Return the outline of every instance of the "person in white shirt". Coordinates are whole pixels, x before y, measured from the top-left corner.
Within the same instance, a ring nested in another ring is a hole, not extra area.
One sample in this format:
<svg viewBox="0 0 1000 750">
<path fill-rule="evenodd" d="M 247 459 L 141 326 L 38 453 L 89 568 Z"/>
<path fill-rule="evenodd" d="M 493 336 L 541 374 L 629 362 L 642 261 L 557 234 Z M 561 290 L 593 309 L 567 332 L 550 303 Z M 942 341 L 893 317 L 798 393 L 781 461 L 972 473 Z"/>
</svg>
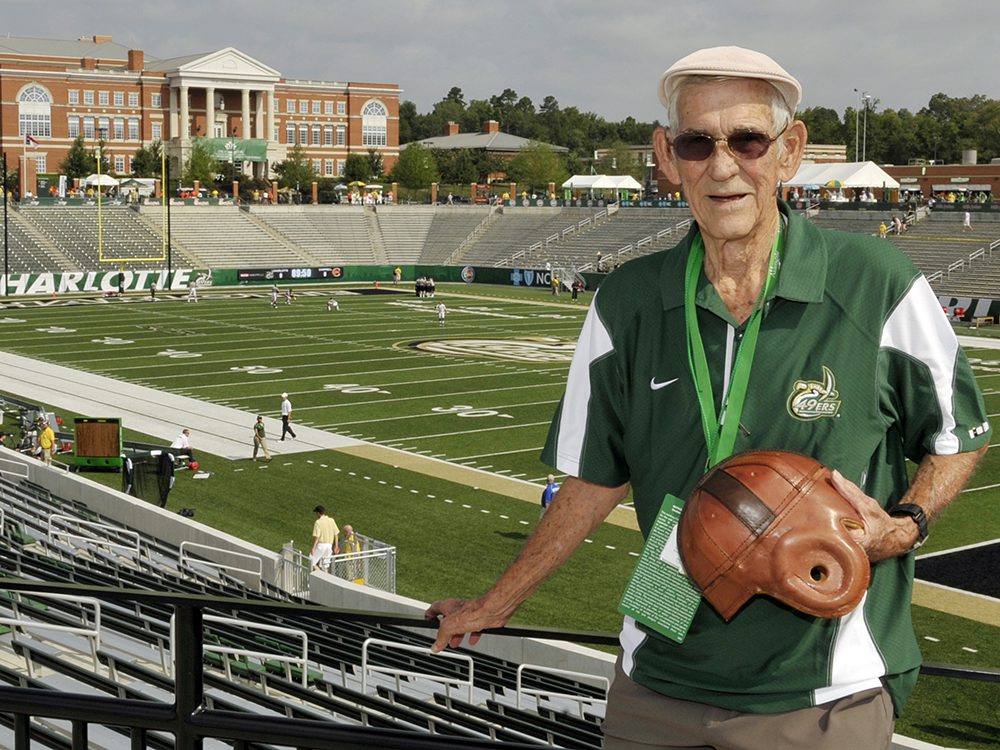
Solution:
<svg viewBox="0 0 1000 750">
<path fill-rule="evenodd" d="M 444 326 L 447 310 L 446 305 L 442 302 L 436 306 L 437 312 L 440 326 Z"/>
<path fill-rule="evenodd" d="M 185 428 L 174 440 L 171 444 L 171 448 L 188 455 L 191 460 L 193 460 L 193 451 L 192 451 L 189 437 L 190 435 L 190 430 Z"/>
<path fill-rule="evenodd" d="M 292 406 L 287 393 L 282 393 L 281 396 L 282 399 L 281 406 L 282 432 L 280 441 L 284 441 L 286 434 L 290 435 L 293 439 L 297 437 L 290 424 L 292 413 Z"/>
</svg>

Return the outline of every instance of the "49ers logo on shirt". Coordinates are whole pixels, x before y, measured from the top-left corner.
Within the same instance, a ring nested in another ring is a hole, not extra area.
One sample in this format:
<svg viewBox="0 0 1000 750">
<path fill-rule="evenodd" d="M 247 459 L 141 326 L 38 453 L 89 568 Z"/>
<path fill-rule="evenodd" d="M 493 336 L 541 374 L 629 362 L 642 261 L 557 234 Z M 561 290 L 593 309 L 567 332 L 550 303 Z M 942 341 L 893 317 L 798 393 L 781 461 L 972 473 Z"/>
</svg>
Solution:
<svg viewBox="0 0 1000 750">
<path fill-rule="evenodd" d="M 833 373 L 827 366 L 823 365 L 822 370 L 823 381 L 797 380 L 794 385 L 786 405 L 788 413 L 794 418 L 805 421 L 811 421 L 824 417 L 836 417 L 841 405 L 840 395 L 836 388 L 836 382 Z"/>
</svg>

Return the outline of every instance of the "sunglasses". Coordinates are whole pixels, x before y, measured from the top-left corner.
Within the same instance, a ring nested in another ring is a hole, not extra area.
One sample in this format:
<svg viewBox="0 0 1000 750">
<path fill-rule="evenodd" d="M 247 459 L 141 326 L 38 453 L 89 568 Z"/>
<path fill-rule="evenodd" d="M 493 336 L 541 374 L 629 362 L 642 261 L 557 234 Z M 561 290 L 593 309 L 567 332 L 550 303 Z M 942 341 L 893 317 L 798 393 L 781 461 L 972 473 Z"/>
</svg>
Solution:
<svg viewBox="0 0 1000 750">
<path fill-rule="evenodd" d="M 786 130 L 787 126 L 773 138 L 765 133 L 751 130 L 738 131 L 724 138 L 715 138 L 705 133 L 683 133 L 672 140 L 671 147 L 678 158 L 687 161 L 702 161 L 707 159 L 714 153 L 717 142 L 725 142 L 729 150 L 735 157 L 746 160 L 754 160 L 763 157 L 768 151 L 770 147 Z"/>
</svg>

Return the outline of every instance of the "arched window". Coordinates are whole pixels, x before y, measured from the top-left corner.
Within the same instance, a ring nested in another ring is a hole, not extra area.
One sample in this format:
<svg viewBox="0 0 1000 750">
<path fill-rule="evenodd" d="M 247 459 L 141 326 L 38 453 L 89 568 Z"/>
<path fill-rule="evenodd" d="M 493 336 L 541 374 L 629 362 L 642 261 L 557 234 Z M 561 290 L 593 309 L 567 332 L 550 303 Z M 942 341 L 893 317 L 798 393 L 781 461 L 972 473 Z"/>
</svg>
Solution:
<svg viewBox="0 0 1000 750">
<path fill-rule="evenodd" d="M 386 108 L 381 102 L 372 100 L 362 108 L 362 145 L 367 146 L 387 146 L 387 120 L 388 114 Z"/>
<path fill-rule="evenodd" d="M 51 137 L 51 98 L 45 90 L 36 84 L 33 84 L 23 90 L 18 98 L 19 112 L 19 133 L 22 137 L 28 135 L 35 137 Z"/>
</svg>

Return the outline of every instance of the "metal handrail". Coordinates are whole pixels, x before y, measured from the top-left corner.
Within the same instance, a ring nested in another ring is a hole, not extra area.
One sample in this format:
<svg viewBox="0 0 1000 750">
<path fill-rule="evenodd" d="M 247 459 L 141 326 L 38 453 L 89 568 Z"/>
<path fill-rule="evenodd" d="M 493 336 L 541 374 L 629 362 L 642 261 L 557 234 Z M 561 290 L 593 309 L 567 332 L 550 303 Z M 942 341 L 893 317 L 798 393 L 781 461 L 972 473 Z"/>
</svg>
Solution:
<svg viewBox="0 0 1000 750">
<path fill-rule="evenodd" d="M 142 536 L 137 532 L 125 529 L 115 525 L 82 520 L 68 515 L 55 513 L 48 515 L 47 534 L 52 539 L 63 539 L 71 544 L 74 540 L 128 552 L 137 557 L 141 554 L 140 540 Z M 110 536 L 112 534 L 120 538 L 131 539 L 131 544 L 110 541 L 110 538 L 103 538 L 61 530 L 55 527 L 55 523 L 61 523 L 65 529 L 77 526 L 87 530 L 104 532 Z"/>
<path fill-rule="evenodd" d="M 89 726 L 112 725 L 129 729 L 133 748 L 149 747 L 148 732 L 156 731 L 174 735 L 176 748 L 196 748 L 204 738 L 241 742 L 270 743 L 282 746 L 306 746 L 320 750 L 346 750 L 365 746 L 406 750 L 437 750 L 455 746 L 467 750 L 494 750 L 495 743 L 487 739 L 453 738 L 437 734 L 420 734 L 409 731 L 338 725 L 328 720 L 291 719 L 269 715 L 237 714 L 213 709 L 205 704 L 202 641 L 203 609 L 224 607 L 235 612 L 269 613 L 294 618 L 298 613 L 329 621 L 345 620 L 432 629 L 438 625 L 419 616 L 406 617 L 392 614 L 339 610 L 335 608 L 223 597 L 86 586 L 75 583 L 47 583 L 10 578 L 0 580 L 4 590 L 53 593 L 74 592 L 116 602 L 146 602 L 174 608 L 176 639 L 173 644 L 174 699 L 173 703 L 126 699 L 33 688 L 0 686 L 0 704 L 6 714 L 13 716 L 14 747 L 28 747 L 32 737 L 32 718 L 71 721 L 74 737 L 81 738 L 75 747 L 86 747 Z M 502 628 L 491 631 L 498 635 L 551 638 L 590 643 L 617 644 L 617 635 L 557 632 L 550 629 Z M 1000 670 L 927 664 L 920 668 L 922 674 L 1000 683 Z M 528 750 L 538 745 L 504 743 L 511 750 Z"/>
<path fill-rule="evenodd" d="M 580 718 L 584 718 L 584 705 L 606 705 L 608 700 L 570 693 L 558 692 L 551 689 L 531 689 L 523 686 L 523 673 L 528 670 L 549 674 L 577 679 L 592 680 L 598 683 L 603 687 L 606 695 L 610 685 L 610 680 L 603 676 L 530 664 L 523 664 L 518 666 L 516 673 L 516 705 L 518 709 L 522 709 L 522 695 L 533 695 L 536 699 L 542 696 L 565 699 L 576 702 L 578 706 Z"/>
<path fill-rule="evenodd" d="M 396 684 L 396 690 L 400 689 L 400 676 L 417 677 L 444 684 L 447 695 L 451 685 L 467 687 L 468 701 L 472 702 L 474 679 L 474 660 L 467 655 L 444 651 L 434 654 L 429 648 L 375 638 L 367 638 L 362 645 L 362 662 L 361 666 L 362 682 L 362 692 L 367 693 L 369 673 L 385 674 L 394 677 Z M 438 674 L 418 672 L 402 668 L 377 666 L 369 663 L 369 647 L 372 645 L 382 646 L 388 650 L 404 651 L 429 656 L 441 657 L 447 660 L 463 662 L 468 665 L 468 676 L 464 679 L 446 677 Z"/>
<path fill-rule="evenodd" d="M 238 627 L 246 630 L 286 635 L 299 641 L 300 645 L 299 656 L 294 656 L 277 651 L 268 652 L 251 649 L 225 646 L 209 643 L 202 643 L 203 652 L 217 653 L 223 656 L 226 675 L 227 679 L 232 679 L 230 656 L 238 657 L 242 656 L 282 662 L 285 666 L 286 678 L 292 681 L 291 665 L 299 665 L 301 672 L 301 685 L 306 688 L 308 681 L 308 635 L 304 630 L 245 621 L 237 619 L 205 614 L 202 620 L 207 623 L 211 622 L 232 627 Z M 171 653 L 173 653 L 174 639 L 174 621 L 171 617 Z"/>
<path fill-rule="evenodd" d="M 262 561 L 260 557 L 223 548 L 187 541 L 182 541 L 179 548 L 179 563 L 182 568 L 195 569 L 190 560 L 202 566 L 221 570 L 234 570 L 256 577 L 259 587 L 262 580 Z M 231 564 L 217 563 L 202 557 L 194 557 L 188 551 L 195 548 L 210 551 L 217 552 L 223 555 L 238 558 L 252 562 L 252 566 L 247 568 L 236 567 Z"/>
</svg>

